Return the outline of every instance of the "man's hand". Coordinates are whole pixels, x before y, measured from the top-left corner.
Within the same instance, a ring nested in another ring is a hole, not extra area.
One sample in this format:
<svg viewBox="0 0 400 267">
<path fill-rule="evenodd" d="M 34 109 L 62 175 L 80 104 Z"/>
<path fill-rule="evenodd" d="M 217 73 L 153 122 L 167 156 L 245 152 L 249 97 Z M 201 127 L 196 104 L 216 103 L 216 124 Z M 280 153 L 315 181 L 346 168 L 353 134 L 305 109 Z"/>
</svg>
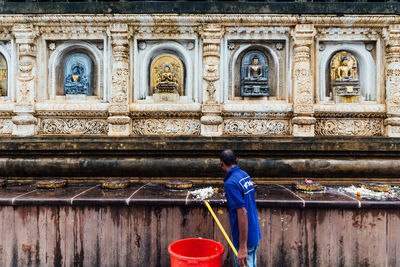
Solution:
<svg viewBox="0 0 400 267">
<path fill-rule="evenodd" d="M 247 266 L 247 255 L 248 257 L 247 247 L 240 247 L 238 253 L 237 259 L 238 265 L 242 267 L 243 266 Z"/>
<path fill-rule="evenodd" d="M 239 248 L 237 260 L 239 266 L 247 266 L 247 244 L 248 228 L 248 224 L 247 211 L 245 207 L 241 207 L 241 208 L 236 209 L 238 217 L 239 235 Z"/>
</svg>

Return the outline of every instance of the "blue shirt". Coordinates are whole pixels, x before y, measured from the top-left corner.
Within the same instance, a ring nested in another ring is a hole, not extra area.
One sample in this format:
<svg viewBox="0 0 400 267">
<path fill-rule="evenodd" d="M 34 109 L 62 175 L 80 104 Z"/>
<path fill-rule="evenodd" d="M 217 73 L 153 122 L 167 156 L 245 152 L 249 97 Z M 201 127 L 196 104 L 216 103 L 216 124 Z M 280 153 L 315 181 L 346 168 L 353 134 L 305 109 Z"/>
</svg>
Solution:
<svg viewBox="0 0 400 267">
<path fill-rule="evenodd" d="M 238 250 L 239 246 L 239 233 L 238 218 L 236 209 L 243 207 L 245 207 L 247 211 L 248 223 L 248 231 L 247 246 L 256 245 L 261 238 L 261 233 L 255 199 L 255 189 L 252 181 L 248 174 L 240 169 L 237 165 L 228 171 L 224 179 L 224 185 L 229 211 L 231 230 L 234 245 Z"/>
</svg>

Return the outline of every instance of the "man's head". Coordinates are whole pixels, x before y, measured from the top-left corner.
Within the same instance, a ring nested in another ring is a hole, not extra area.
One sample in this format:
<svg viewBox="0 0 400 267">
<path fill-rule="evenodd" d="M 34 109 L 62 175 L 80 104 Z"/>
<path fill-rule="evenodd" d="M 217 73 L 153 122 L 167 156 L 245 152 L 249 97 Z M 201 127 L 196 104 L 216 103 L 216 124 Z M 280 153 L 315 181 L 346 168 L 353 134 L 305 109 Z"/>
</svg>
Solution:
<svg viewBox="0 0 400 267">
<path fill-rule="evenodd" d="M 227 150 L 222 151 L 220 155 L 220 162 L 221 168 L 225 171 L 227 171 L 233 167 L 237 165 L 237 158 L 235 155 L 234 151 L 230 149 L 225 149 Z"/>
</svg>

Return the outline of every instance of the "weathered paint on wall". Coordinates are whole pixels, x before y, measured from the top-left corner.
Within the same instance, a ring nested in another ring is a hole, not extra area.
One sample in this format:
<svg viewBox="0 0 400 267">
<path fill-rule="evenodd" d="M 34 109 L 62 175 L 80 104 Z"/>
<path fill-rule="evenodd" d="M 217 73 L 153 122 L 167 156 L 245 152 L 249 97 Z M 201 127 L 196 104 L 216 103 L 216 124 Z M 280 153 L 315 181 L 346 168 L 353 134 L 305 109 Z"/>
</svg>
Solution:
<svg viewBox="0 0 400 267">
<path fill-rule="evenodd" d="M 204 207 L 152 206 L 145 205 L 123 206 L 73 206 L 32 205 L 28 206 L 0 206 L 0 266 L 169 266 L 168 244 L 176 240 L 189 237 L 209 238 L 222 242 L 226 249 L 223 259 L 223 266 L 232 266 L 232 253 L 212 218 Z M 400 266 L 400 215 L 397 209 L 324 209 L 272 208 L 260 207 L 259 214 L 263 237 L 258 254 L 259 266 Z M 227 209 L 219 207 L 214 207 L 224 227 L 229 230 Z"/>
</svg>

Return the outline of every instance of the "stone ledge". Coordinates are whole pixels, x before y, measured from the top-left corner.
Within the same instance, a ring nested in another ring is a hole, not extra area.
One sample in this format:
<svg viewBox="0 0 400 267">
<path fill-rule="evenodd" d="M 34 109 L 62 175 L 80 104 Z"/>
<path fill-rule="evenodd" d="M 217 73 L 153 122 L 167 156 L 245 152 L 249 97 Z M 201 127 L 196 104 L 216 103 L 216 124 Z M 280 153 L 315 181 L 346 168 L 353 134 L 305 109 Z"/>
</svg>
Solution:
<svg viewBox="0 0 400 267">
<path fill-rule="evenodd" d="M 80 184 L 70 185 L 64 188 L 49 190 L 37 189 L 31 184 L 20 185 L 12 184 L 6 187 L 0 188 L 0 205 L 110 205 L 153 205 L 196 206 L 203 205 L 203 201 L 194 199 L 190 194 L 191 190 L 211 186 L 209 185 L 195 185 L 194 189 L 184 190 L 172 190 L 165 188 L 164 184 L 146 183 L 148 184 L 135 184 L 125 189 L 117 189 L 111 190 L 101 189 L 99 185 L 87 184 Z M 390 200 L 372 200 L 362 199 L 358 200 L 347 194 L 338 192 L 334 187 L 327 187 L 326 191 L 319 193 L 303 193 L 294 191 L 288 186 L 275 184 L 271 185 L 259 185 L 256 189 L 256 201 L 259 207 L 273 207 L 322 208 L 349 208 L 353 209 L 364 208 L 400 208 L 400 200 L 398 197 Z M 207 200 L 214 206 L 226 206 L 226 201 L 223 193 L 223 185 L 217 185 L 222 187 L 213 197 Z"/>
</svg>

